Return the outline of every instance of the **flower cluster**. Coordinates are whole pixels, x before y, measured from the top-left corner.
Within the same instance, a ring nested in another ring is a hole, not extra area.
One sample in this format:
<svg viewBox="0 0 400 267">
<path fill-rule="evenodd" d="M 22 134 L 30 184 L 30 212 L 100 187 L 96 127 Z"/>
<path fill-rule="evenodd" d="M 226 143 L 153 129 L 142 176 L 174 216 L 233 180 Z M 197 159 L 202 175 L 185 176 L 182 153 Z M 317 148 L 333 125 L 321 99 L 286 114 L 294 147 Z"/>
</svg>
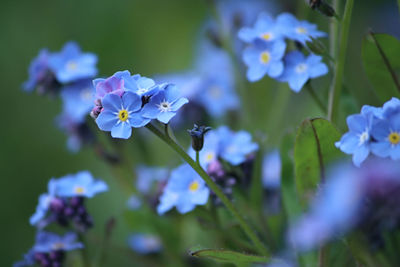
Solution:
<svg viewBox="0 0 400 267">
<path fill-rule="evenodd" d="M 134 234 L 129 237 L 128 242 L 130 248 L 137 253 L 142 254 L 151 254 L 160 252 L 162 248 L 162 244 L 160 239 L 157 236 L 149 234 L 145 234 L 137 233 L 138 234 Z"/>
<path fill-rule="evenodd" d="M 265 13 L 261 13 L 253 28 L 245 27 L 240 30 L 238 34 L 239 38 L 250 45 L 243 51 L 243 60 L 248 67 L 247 74 L 248 80 L 252 82 L 258 81 L 266 75 L 276 79 L 282 82 L 288 82 L 290 88 L 295 92 L 299 92 L 308 80 L 314 78 L 324 75 L 328 72 L 327 66 L 321 62 L 322 57 L 309 53 L 307 57 L 301 52 L 296 50 L 286 53 L 287 47 L 285 39 L 294 41 L 300 46 L 304 46 L 314 38 L 324 37 L 326 34 L 317 30 L 317 26 L 306 21 L 300 21 L 292 15 L 288 13 L 282 13 L 275 19 Z"/>
<path fill-rule="evenodd" d="M 358 166 L 369 156 L 370 152 L 376 156 L 385 158 L 389 157 L 393 160 L 400 160 L 400 100 L 396 98 L 392 98 L 383 105 L 383 107 L 374 107 L 366 105 L 363 106 L 360 114 L 355 114 L 348 117 L 346 122 L 350 131 L 343 135 L 340 141 L 336 142 L 336 146 L 345 153 L 353 155 L 353 161 L 356 166 Z"/>
<path fill-rule="evenodd" d="M 161 84 L 157 84 L 151 79 L 138 75 L 131 75 L 129 71 L 119 71 L 110 77 L 105 79 L 95 79 L 93 82 L 96 92 L 95 106 L 90 114 L 94 117 L 99 128 L 104 131 L 110 131 L 112 137 L 117 138 L 128 139 L 132 133 L 132 128 L 139 128 L 148 124 L 153 119 L 157 119 L 160 123 L 168 124 L 172 117 L 174 117 L 179 109 L 189 101 L 186 98 L 180 97 L 179 89 L 173 84 L 165 83 Z"/>
<path fill-rule="evenodd" d="M 52 233 L 43 231 L 39 231 L 36 236 L 36 241 L 33 247 L 29 251 L 28 253 L 24 255 L 24 259 L 18 262 L 13 265 L 15 267 L 32 266 L 37 264 L 43 267 L 51 267 L 62 266 L 62 263 L 65 257 L 65 252 L 83 248 L 83 244 L 77 241 L 77 236 L 74 232 L 69 232 L 62 236 Z"/>
<path fill-rule="evenodd" d="M 69 137 L 67 143 L 68 148 L 74 152 L 78 151 L 83 144 L 92 142 L 94 138 L 93 134 L 87 125 L 85 120 L 93 105 L 93 100 L 94 90 L 91 81 L 97 74 L 97 70 L 96 66 L 97 60 L 97 56 L 91 53 L 83 53 L 78 45 L 74 42 L 67 42 L 61 51 L 52 53 L 44 49 L 39 54 L 32 62 L 29 69 L 29 80 L 23 84 L 24 91 L 32 91 L 36 89 L 40 94 L 49 93 L 55 95 L 60 95 L 63 103 L 63 111 L 56 119 L 57 124 Z"/>
</svg>

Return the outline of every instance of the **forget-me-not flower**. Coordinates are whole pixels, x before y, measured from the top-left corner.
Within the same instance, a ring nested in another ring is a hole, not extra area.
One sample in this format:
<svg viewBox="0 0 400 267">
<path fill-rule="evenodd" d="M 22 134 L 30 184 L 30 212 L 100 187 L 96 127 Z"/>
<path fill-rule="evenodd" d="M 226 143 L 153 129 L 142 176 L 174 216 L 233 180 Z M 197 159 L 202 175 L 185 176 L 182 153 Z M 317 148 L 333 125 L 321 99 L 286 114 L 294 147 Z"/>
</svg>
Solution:
<svg viewBox="0 0 400 267">
<path fill-rule="evenodd" d="M 65 176 L 57 180 L 57 195 L 61 197 L 86 197 L 91 198 L 97 194 L 104 192 L 108 190 L 107 184 L 103 181 L 94 179 L 92 175 L 89 171 L 82 171 L 75 174 Z"/>
<path fill-rule="evenodd" d="M 285 68 L 282 74 L 278 79 L 289 83 L 289 87 L 295 92 L 299 92 L 307 81 L 310 79 L 319 77 L 328 73 L 328 67 L 321 61 L 322 57 L 312 54 L 307 57 L 304 56 L 304 54 L 298 51 L 292 51 L 285 56 L 284 60 L 285 64 Z"/>
<path fill-rule="evenodd" d="M 26 91 L 33 91 L 45 78 L 49 70 L 48 67 L 48 62 L 50 54 L 47 49 L 42 49 L 39 53 L 39 55 L 35 58 L 34 58 L 29 67 L 29 77 L 27 81 L 23 84 L 23 89 Z"/>
<path fill-rule="evenodd" d="M 58 250 L 69 251 L 83 248 L 83 244 L 77 241 L 77 236 L 75 233 L 71 232 L 66 233 L 63 237 L 56 234 L 49 232 L 43 231 L 37 232 L 36 242 L 33 248 L 34 252 L 49 252 Z"/>
<path fill-rule="evenodd" d="M 307 41 L 311 41 L 310 37 L 314 38 L 325 37 L 326 33 L 317 30 L 317 26 L 307 21 L 299 21 L 296 17 L 289 13 L 282 13 L 276 18 L 276 22 L 279 26 L 280 30 L 285 37 L 291 40 L 297 41 L 304 45 L 305 45 Z"/>
<path fill-rule="evenodd" d="M 282 40 L 277 40 L 273 42 L 269 42 L 267 43 L 257 39 L 253 43 L 252 45 L 246 48 L 243 54 L 243 59 L 245 63 L 248 67 L 247 74 L 247 79 L 252 82 L 260 80 L 266 74 L 273 78 L 276 78 L 281 75 L 284 69 L 284 65 L 282 59 L 284 55 L 286 48 L 286 43 Z"/>
<path fill-rule="evenodd" d="M 50 207 L 52 201 L 56 196 L 57 185 L 57 181 L 55 179 L 51 179 L 48 184 L 48 192 L 39 196 L 39 200 L 35 213 L 31 216 L 29 221 L 31 225 L 36 225 L 45 218 L 46 215 Z"/>
<path fill-rule="evenodd" d="M 160 238 L 154 235 L 148 234 L 141 234 L 137 233 L 139 234 L 134 234 L 129 237 L 128 242 L 130 248 L 134 251 L 140 254 L 147 254 L 160 252 L 162 248 L 162 244 Z"/>
<path fill-rule="evenodd" d="M 157 93 L 151 97 L 148 103 L 143 107 L 142 112 L 142 117 L 150 119 L 156 119 L 165 124 L 169 122 L 171 118 L 175 116 L 177 111 L 185 104 L 189 102 L 185 97 L 180 97 L 180 93 L 176 85 L 168 84 L 163 86 L 164 89 L 162 89 Z"/>
<path fill-rule="evenodd" d="M 114 74 L 106 79 L 102 78 L 98 78 L 93 80 L 93 85 L 96 91 L 96 99 L 103 99 L 106 95 L 110 93 L 115 94 L 119 96 L 122 96 L 125 91 L 124 82 L 125 84 L 125 78 L 131 77 L 130 72 L 126 70 L 127 71 L 119 71 Z"/>
<path fill-rule="evenodd" d="M 99 128 L 104 131 L 111 131 L 111 137 L 118 138 L 128 139 L 131 135 L 132 131 L 132 127 L 138 128 L 144 126 L 151 121 L 149 119 L 142 117 L 140 113 L 142 104 L 142 98 L 135 93 L 127 91 L 121 97 L 115 94 L 108 94 L 103 98 L 102 103 L 103 109 L 97 118 L 96 122 Z"/>
<path fill-rule="evenodd" d="M 124 77 L 124 85 L 126 90 L 129 91 L 135 92 L 137 94 L 141 96 L 150 96 L 154 94 L 159 90 L 161 90 L 159 88 L 152 79 L 145 77 L 144 77 L 137 74 L 130 76 Z"/>
<path fill-rule="evenodd" d="M 143 166 L 138 166 L 136 169 L 136 187 L 138 191 L 144 194 L 145 194 L 149 193 L 154 182 L 162 182 L 166 180 L 168 178 L 169 170 L 165 168 L 157 167 L 151 167 L 145 166 L 141 165 Z"/>
<path fill-rule="evenodd" d="M 243 41 L 249 43 L 253 42 L 256 39 L 260 39 L 266 42 L 271 42 L 283 38 L 280 29 L 276 23 L 274 18 L 266 13 L 261 13 L 258 18 L 253 28 L 245 27 L 241 29 L 238 33 L 239 38 Z"/>
<path fill-rule="evenodd" d="M 157 211 L 159 214 L 163 214 L 171 209 L 175 206 L 180 214 L 186 213 L 192 211 L 196 205 L 204 205 L 207 203 L 210 191 L 201 177 L 187 164 L 182 164 L 171 172 L 171 176 L 160 198 L 160 202 L 157 207 Z"/>
<path fill-rule="evenodd" d="M 77 43 L 73 42 L 67 42 L 64 46 L 61 52 L 56 53 L 52 54 L 49 60 L 49 67 L 52 71 L 60 83 L 68 83 L 76 81 L 80 79 L 91 78 L 97 75 L 97 70 L 96 66 L 97 62 L 97 56 L 92 53 L 83 53 Z"/>
</svg>

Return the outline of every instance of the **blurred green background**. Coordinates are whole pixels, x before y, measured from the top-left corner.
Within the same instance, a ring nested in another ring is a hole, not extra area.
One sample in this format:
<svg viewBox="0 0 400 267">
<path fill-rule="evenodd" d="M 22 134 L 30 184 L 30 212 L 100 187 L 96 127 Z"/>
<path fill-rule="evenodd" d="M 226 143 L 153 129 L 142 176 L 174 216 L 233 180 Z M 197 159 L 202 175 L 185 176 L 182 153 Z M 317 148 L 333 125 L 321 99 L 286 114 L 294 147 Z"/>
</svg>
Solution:
<svg viewBox="0 0 400 267">
<path fill-rule="evenodd" d="M 66 136 L 54 126 L 54 119 L 61 109 L 60 100 L 22 92 L 21 83 L 27 79 L 27 68 L 40 49 L 46 47 L 53 51 L 59 50 L 67 40 L 76 40 L 84 50 L 96 53 L 99 58 L 98 68 L 100 76 L 108 76 L 119 70 L 127 70 L 150 77 L 155 74 L 179 71 L 191 66 L 199 31 L 209 14 L 205 0 L 114 0 L 63 1 L 59 0 L 36 1 L 24 0 L 17 1 L 2 0 L 0 11 L 1 88 L 0 93 L 1 105 L 0 158 L 1 222 L 0 266 L 9 266 L 32 246 L 35 231 L 29 224 L 28 219 L 36 207 L 38 196 L 46 190 L 47 181 L 52 177 L 58 177 L 81 170 L 88 169 L 97 177 L 102 178 L 111 184 L 110 192 L 99 196 L 89 202 L 89 208 L 96 222 L 95 232 L 101 233 L 105 222 L 112 215 L 118 216 L 124 210 L 126 198 L 112 181 L 110 170 L 87 148 L 77 154 L 70 154 L 65 147 Z M 362 38 L 370 26 L 377 32 L 391 33 L 399 36 L 400 22 L 395 1 L 370 1 L 356 1 L 350 37 L 345 81 L 351 95 L 357 97 L 355 102 L 350 101 L 344 108 L 350 111 L 358 111 L 361 104 L 379 104 L 365 76 L 360 59 Z M 286 129 L 294 129 L 304 118 L 322 115 L 305 91 L 298 94 L 290 92 L 286 85 L 281 86 L 267 78 L 248 89 L 250 98 L 254 100 L 255 111 L 250 129 L 253 133 L 259 130 L 266 130 L 272 147 Z M 273 1 L 280 10 L 303 13 L 297 16 L 301 19 L 308 19 L 318 24 L 320 29 L 328 32 L 328 20 L 318 13 L 309 11 L 304 1 Z M 154 151 L 157 163 L 172 164 L 168 159 L 171 153 L 163 148 Z M 330 75 L 315 83 L 320 97 L 326 97 Z M 283 94 L 289 95 L 285 105 L 272 111 L 267 109 Z M 126 225 L 118 220 L 115 238 L 123 243 Z M 128 263 L 131 258 L 127 257 L 119 264 Z M 140 162 L 140 154 L 133 157 Z M 132 139 L 126 142 L 136 142 Z M 197 228 L 195 224 L 189 227 Z M 182 142 L 188 144 L 189 140 Z"/>
</svg>

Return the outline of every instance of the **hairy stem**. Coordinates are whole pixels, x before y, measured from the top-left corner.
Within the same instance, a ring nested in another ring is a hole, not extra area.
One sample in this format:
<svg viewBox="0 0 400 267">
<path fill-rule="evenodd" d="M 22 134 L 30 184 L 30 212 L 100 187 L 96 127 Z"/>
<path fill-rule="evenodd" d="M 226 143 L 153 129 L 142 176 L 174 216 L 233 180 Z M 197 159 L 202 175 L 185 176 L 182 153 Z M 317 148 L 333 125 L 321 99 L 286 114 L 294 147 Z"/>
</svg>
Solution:
<svg viewBox="0 0 400 267">
<path fill-rule="evenodd" d="M 206 183 L 213 192 L 217 195 L 227 208 L 237 220 L 245 233 L 248 237 L 254 244 L 257 249 L 262 255 L 267 256 L 269 255 L 269 252 L 248 224 L 244 218 L 235 207 L 228 198 L 222 191 L 219 187 L 209 176 L 201 167 L 201 166 L 194 161 L 183 149 L 168 136 L 164 135 L 161 131 L 154 126 L 149 124 L 145 127 L 148 129 L 162 140 L 176 152 L 180 155 L 182 159 L 190 165 L 199 175 Z"/>
<path fill-rule="evenodd" d="M 347 0 L 346 3 L 341 27 L 340 38 L 340 44 L 338 54 L 335 65 L 335 70 L 334 77 L 329 96 L 328 119 L 333 122 L 337 121 L 339 107 L 339 103 L 342 86 L 343 80 L 345 63 L 350 26 L 352 11 L 354 3 L 354 0 Z"/>
</svg>

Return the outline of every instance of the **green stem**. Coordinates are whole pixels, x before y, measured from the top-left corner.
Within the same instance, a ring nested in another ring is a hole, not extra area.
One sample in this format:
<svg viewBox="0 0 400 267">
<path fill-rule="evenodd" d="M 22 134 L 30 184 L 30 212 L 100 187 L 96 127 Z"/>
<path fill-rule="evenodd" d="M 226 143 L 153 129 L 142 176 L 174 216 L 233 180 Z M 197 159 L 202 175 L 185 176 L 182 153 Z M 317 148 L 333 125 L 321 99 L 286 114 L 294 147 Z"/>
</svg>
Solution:
<svg viewBox="0 0 400 267">
<path fill-rule="evenodd" d="M 307 82 L 305 87 L 315 102 L 324 114 L 326 114 L 327 110 L 326 106 L 324 104 L 319 98 L 315 92 L 312 86 L 310 81 L 308 82 Z"/>
<path fill-rule="evenodd" d="M 337 46 L 338 26 L 338 20 L 336 19 L 331 18 L 329 28 L 330 32 L 329 33 L 329 52 L 332 59 L 336 59 L 337 53 Z M 335 12 L 339 12 L 339 0 L 333 0 L 332 2 L 332 6 L 335 11 Z M 333 66 L 334 68 L 334 62 L 332 62 Z"/>
<path fill-rule="evenodd" d="M 206 183 L 211 190 L 217 195 L 227 208 L 237 220 L 245 233 L 248 237 L 254 244 L 259 252 L 265 256 L 269 256 L 269 252 L 263 244 L 259 239 L 255 233 L 247 223 L 242 215 L 238 211 L 228 198 L 222 191 L 219 187 L 197 163 L 176 143 L 168 136 L 164 135 L 161 131 L 151 124 L 149 124 L 145 127 L 148 129 L 162 140 L 176 152 L 180 155 L 182 159 L 188 163 L 199 175 Z"/>
<path fill-rule="evenodd" d="M 342 24 L 340 36 L 340 44 L 338 57 L 336 61 L 334 77 L 329 96 L 329 101 L 328 118 L 333 122 L 337 121 L 339 107 L 339 103 L 342 86 L 343 80 L 345 63 L 350 26 L 352 11 L 354 3 L 354 0 L 347 0 L 346 2 Z"/>
<path fill-rule="evenodd" d="M 199 152 L 200 151 L 196 151 L 196 163 L 200 166 Z"/>
</svg>

